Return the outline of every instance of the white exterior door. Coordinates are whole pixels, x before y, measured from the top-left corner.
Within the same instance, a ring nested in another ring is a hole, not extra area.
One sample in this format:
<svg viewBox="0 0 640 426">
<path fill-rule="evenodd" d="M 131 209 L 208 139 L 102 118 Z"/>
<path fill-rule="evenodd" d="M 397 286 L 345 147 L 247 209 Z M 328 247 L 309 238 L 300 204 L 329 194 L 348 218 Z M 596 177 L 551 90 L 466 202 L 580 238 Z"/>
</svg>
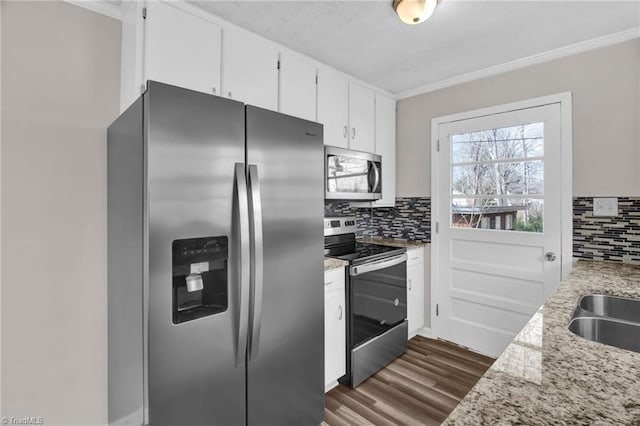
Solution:
<svg viewBox="0 0 640 426">
<path fill-rule="evenodd" d="M 438 124 L 439 151 L 435 155 L 436 164 L 434 213 L 438 231 L 434 238 L 437 254 L 437 271 L 434 275 L 434 326 L 437 336 L 468 347 L 487 355 L 498 356 L 527 322 L 561 280 L 562 179 L 561 164 L 561 108 L 559 103 Z"/>
</svg>

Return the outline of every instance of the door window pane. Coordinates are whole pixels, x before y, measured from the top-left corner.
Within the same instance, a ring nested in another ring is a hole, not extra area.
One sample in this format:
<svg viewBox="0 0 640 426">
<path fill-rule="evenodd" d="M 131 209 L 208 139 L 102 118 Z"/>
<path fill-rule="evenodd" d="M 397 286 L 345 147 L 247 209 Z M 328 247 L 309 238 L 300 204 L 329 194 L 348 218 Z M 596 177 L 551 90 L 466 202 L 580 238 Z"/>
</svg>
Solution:
<svg viewBox="0 0 640 426">
<path fill-rule="evenodd" d="M 543 232 L 544 180 L 544 123 L 532 123 L 507 127 L 470 132 L 451 136 L 450 196 L 451 204 L 451 227 L 459 227 L 504 230 L 528 232 Z"/>
<path fill-rule="evenodd" d="M 543 123 L 533 123 L 508 127 L 451 135 L 451 163 L 463 163 L 512 158 L 521 158 L 540 157 L 544 155 Z"/>
<path fill-rule="evenodd" d="M 491 229 L 530 232 L 543 232 L 544 199 L 520 198 L 477 198 L 472 200 L 466 199 L 454 199 L 451 208 L 452 227 Z"/>
<path fill-rule="evenodd" d="M 494 195 L 498 196 L 511 195 L 543 195 L 544 162 L 541 160 L 517 162 L 504 161 L 506 162 L 478 163 L 468 165 L 451 165 L 451 196 L 463 198 L 469 195 Z"/>
</svg>

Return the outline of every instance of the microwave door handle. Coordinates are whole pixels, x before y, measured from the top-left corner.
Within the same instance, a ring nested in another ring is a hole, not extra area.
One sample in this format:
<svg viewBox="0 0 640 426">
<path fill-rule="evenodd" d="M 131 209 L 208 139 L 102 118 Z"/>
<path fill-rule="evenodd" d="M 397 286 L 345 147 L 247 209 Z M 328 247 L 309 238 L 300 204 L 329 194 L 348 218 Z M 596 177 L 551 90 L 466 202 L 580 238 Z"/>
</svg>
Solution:
<svg viewBox="0 0 640 426">
<path fill-rule="evenodd" d="M 235 163 L 235 185 L 238 217 L 237 216 L 240 245 L 239 248 L 239 297 L 237 309 L 238 309 L 238 331 L 236 353 L 236 366 L 240 366 L 245 362 L 246 356 L 249 313 L 248 314 L 249 302 L 250 257 L 250 241 L 249 234 L 250 230 L 248 206 L 248 202 L 247 185 L 245 171 L 245 165 L 242 163 Z"/>
<path fill-rule="evenodd" d="M 393 266 L 397 265 L 407 260 L 407 254 L 403 254 L 392 258 L 391 259 L 375 262 L 357 266 L 352 266 L 350 269 L 350 276 L 358 276 L 366 273 L 375 271 L 387 268 Z"/>
<path fill-rule="evenodd" d="M 380 183 L 380 171 L 378 166 L 376 162 L 372 162 L 375 177 L 374 184 L 372 190 L 373 193 L 376 193 L 379 187 Z"/>
<path fill-rule="evenodd" d="M 262 218 L 261 195 L 257 165 L 249 165 L 249 192 L 251 224 L 251 275 L 250 284 L 252 297 L 250 315 L 251 333 L 249 337 L 249 360 L 254 360 L 258 355 L 262 315 L 264 277 L 263 272 L 263 237 Z"/>
</svg>

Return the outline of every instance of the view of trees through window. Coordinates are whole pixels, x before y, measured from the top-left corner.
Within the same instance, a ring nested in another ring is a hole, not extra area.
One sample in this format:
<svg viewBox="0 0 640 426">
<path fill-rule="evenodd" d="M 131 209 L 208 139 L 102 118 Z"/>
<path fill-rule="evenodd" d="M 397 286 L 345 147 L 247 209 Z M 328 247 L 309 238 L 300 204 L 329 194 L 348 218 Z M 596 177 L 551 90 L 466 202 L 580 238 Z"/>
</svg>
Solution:
<svg viewBox="0 0 640 426">
<path fill-rule="evenodd" d="M 451 176 L 452 226 L 534 232 L 543 232 L 544 148 L 544 130 L 543 123 L 532 123 L 507 127 L 484 130 L 451 136 Z"/>
</svg>

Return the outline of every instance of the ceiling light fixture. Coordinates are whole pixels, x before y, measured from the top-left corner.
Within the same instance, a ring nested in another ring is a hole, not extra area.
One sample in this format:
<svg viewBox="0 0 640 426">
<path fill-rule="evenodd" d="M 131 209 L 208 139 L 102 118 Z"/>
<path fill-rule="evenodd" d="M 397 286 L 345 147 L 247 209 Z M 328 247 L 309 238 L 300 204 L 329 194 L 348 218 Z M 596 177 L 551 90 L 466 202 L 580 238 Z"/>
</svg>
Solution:
<svg viewBox="0 0 640 426">
<path fill-rule="evenodd" d="M 412 25 L 421 23 L 431 17 L 438 3 L 438 0 L 393 0 L 393 7 L 398 16 L 404 23 Z"/>
</svg>

